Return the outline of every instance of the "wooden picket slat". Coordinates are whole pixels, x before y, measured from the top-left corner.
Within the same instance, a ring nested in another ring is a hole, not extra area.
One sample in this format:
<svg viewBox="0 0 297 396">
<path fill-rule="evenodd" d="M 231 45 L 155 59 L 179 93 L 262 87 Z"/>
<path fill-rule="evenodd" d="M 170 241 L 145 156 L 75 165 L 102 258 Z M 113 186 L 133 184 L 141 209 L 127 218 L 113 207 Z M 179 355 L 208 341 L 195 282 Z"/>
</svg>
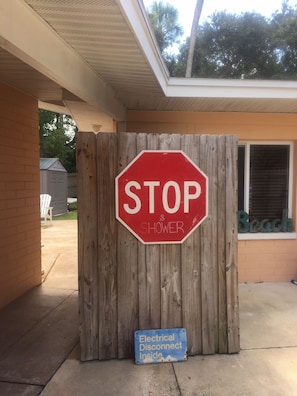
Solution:
<svg viewBox="0 0 297 396">
<path fill-rule="evenodd" d="M 115 216 L 115 185 L 114 180 L 117 174 L 117 136 L 103 133 L 97 136 L 97 161 L 98 189 L 97 193 L 98 199 L 98 276 L 99 286 L 98 290 L 99 296 L 99 310 L 98 314 L 99 338 L 99 359 L 116 358 L 117 356 L 118 339 L 117 328 L 117 240 Z"/>
<path fill-rule="evenodd" d="M 117 278 L 118 288 L 118 358 L 132 357 L 134 351 L 133 347 L 134 331 L 139 328 L 138 276 L 138 241 L 122 224 L 118 224 L 118 240 L 117 244 L 118 270 Z M 137 154 L 137 135 L 123 133 L 118 136 L 118 174 L 134 159 Z"/>
<path fill-rule="evenodd" d="M 161 279 L 161 328 L 166 328 L 181 327 L 182 323 L 182 306 L 181 283 L 181 246 L 178 244 L 164 244 L 160 246 L 160 267 L 161 271 L 160 275 Z M 164 134 L 159 137 L 160 140 L 159 145 L 160 150 L 176 150 L 180 149 L 181 136 L 176 134 Z"/>
<path fill-rule="evenodd" d="M 92 133 L 79 133 L 77 141 L 77 167 L 78 171 L 77 176 L 78 210 L 78 263 L 79 285 L 79 298 L 80 332 L 81 358 L 84 362 L 85 360 L 99 359 L 98 335 L 98 286 L 97 253 L 97 234 L 98 230 L 97 213 L 97 171 L 96 136 Z"/>
<path fill-rule="evenodd" d="M 217 209 L 216 204 L 217 194 L 216 183 L 216 160 L 215 136 L 203 135 L 200 138 L 200 168 L 208 177 L 208 190 L 212 191 L 213 188 L 215 192 L 208 195 L 208 217 L 201 226 L 201 299 L 202 321 L 202 354 L 214 354 L 216 351 L 216 333 L 217 323 L 216 310 L 217 280 L 216 261 L 215 257 L 217 249 L 216 224 Z"/>
<path fill-rule="evenodd" d="M 234 353 L 239 352 L 240 347 L 239 330 L 239 313 L 238 290 L 237 242 L 237 219 L 235 209 L 237 209 L 237 190 L 238 186 L 237 163 L 237 140 L 235 136 L 231 136 L 226 147 L 226 175 L 227 185 L 226 198 L 228 203 L 226 207 L 226 282 L 227 298 L 226 296 L 227 312 L 228 353 Z"/>
<path fill-rule="evenodd" d="M 200 235 L 200 227 L 198 227 L 186 240 L 181 246 L 182 278 L 182 307 L 183 325 L 187 330 L 188 352 L 189 355 L 194 355 L 201 354 L 202 348 L 202 343 L 201 332 L 196 330 L 201 328 L 201 298 L 200 294 L 201 280 L 200 255 L 201 250 Z M 181 149 L 195 164 L 199 166 L 200 156 L 200 138 L 194 135 L 182 135 Z"/>
<path fill-rule="evenodd" d="M 79 135 L 77 152 L 79 203 L 79 269 L 81 338 L 82 360 L 133 357 L 134 330 L 141 329 L 184 327 L 188 330 L 188 355 L 239 352 L 239 324 L 237 266 L 237 225 L 236 221 L 237 201 L 237 139 L 233 136 L 158 134 L 83 134 Z M 181 244 L 162 244 L 144 245 L 125 227 L 115 219 L 115 177 L 143 150 L 181 150 L 209 177 L 208 218 Z"/>
<path fill-rule="evenodd" d="M 139 329 L 157 329 L 161 327 L 161 309 L 160 302 L 161 304 L 160 271 L 160 245 L 155 244 L 153 245 L 146 245 L 139 243 L 138 246 L 138 258 L 139 280 Z M 145 150 L 158 150 L 159 144 L 159 135 L 153 134 L 139 134 L 137 142 L 138 146 L 138 151 Z"/>
<path fill-rule="evenodd" d="M 226 237 L 225 233 L 226 223 L 226 205 L 229 205 L 226 199 L 227 188 L 229 188 L 226 178 L 226 141 L 229 137 L 222 136 L 220 139 L 220 143 L 218 147 L 218 197 L 217 228 L 218 252 L 217 250 L 218 274 L 218 332 L 218 352 L 223 353 L 227 353 L 228 349 L 227 330 L 227 320 L 226 316 L 227 312 L 226 301 Z"/>
</svg>

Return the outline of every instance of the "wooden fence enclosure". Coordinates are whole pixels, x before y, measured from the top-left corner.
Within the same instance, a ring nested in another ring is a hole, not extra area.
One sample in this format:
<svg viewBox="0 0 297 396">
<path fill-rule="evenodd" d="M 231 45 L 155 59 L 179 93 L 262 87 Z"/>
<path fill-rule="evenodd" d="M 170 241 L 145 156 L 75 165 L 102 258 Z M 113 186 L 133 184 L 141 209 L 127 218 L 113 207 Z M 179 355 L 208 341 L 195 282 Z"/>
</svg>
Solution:
<svg viewBox="0 0 297 396">
<path fill-rule="evenodd" d="M 82 361 L 95 359 L 130 358 L 134 356 L 134 331 L 140 329 L 151 329 L 184 327 L 187 331 L 189 355 L 239 352 L 239 323 L 237 257 L 237 139 L 232 136 L 117 133 L 79 133 L 77 142 L 79 255 L 79 298 L 81 357 Z M 138 241 L 115 217 L 115 177 L 143 150 L 182 150 L 209 178 L 208 218 L 181 244 L 161 244 L 145 245 Z"/>
</svg>

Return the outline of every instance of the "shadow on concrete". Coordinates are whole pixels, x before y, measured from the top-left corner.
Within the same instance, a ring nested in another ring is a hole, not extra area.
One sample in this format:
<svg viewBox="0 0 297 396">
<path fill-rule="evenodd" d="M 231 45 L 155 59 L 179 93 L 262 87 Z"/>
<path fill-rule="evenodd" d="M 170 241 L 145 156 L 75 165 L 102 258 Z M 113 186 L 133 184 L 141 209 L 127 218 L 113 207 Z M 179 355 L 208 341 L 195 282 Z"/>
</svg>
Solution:
<svg viewBox="0 0 297 396">
<path fill-rule="evenodd" d="M 42 266 L 43 282 L 41 286 L 35 288 L 0 311 L 0 395 L 38 395 L 79 342 L 77 260 L 77 221 L 54 221 L 52 226 L 42 227 Z"/>
</svg>

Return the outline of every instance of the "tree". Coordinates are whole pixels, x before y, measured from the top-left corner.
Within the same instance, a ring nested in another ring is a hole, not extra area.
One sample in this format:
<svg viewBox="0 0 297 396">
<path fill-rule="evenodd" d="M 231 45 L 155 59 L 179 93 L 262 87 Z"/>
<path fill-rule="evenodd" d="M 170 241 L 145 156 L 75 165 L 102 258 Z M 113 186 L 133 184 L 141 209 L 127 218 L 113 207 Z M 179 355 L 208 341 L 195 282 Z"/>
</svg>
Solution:
<svg viewBox="0 0 297 396">
<path fill-rule="evenodd" d="M 198 28 L 198 32 L 199 40 L 196 41 L 193 63 L 193 77 L 217 78 L 260 78 L 262 79 L 273 78 L 279 74 L 277 59 L 274 46 L 272 44 L 272 30 L 271 25 L 267 19 L 259 14 L 255 13 L 246 13 L 239 15 L 235 15 L 224 12 L 217 12 L 212 15 L 207 22 Z M 185 63 L 187 56 L 189 44 L 189 39 L 182 47 L 174 72 L 176 76 L 185 76 Z"/>
<path fill-rule="evenodd" d="M 178 13 L 177 9 L 168 3 L 164 3 L 160 1 L 156 1 L 148 8 L 147 13 L 158 44 L 160 50 L 167 65 L 170 71 L 174 67 L 175 63 L 175 55 L 169 52 L 169 48 L 173 45 L 179 43 L 179 39 L 183 33 L 183 29 L 178 23 Z"/>
<path fill-rule="evenodd" d="M 280 73 L 278 77 L 281 79 L 285 79 L 296 80 L 297 74 L 297 4 L 295 8 L 288 5 L 288 1 L 284 1 L 282 5 L 282 10 L 273 14 L 273 17 L 271 22 L 273 31 L 273 43 L 278 61 Z"/>
<path fill-rule="evenodd" d="M 186 73 L 185 77 L 191 77 L 192 73 L 192 69 L 194 54 L 195 45 L 196 41 L 199 22 L 203 6 L 204 0 L 197 0 L 196 3 L 193 20 L 191 29 L 191 33 L 189 41 L 189 50 L 187 60 Z"/>
<path fill-rule="evenodd" d="M 40 157 L 43 158 L 60 158 L 59 159 L 67 171 L 71 173 L 76 171 L 76 157 L 75 153 L 76 141 L 76 135 L 77 129 L 74 122 L 70 116 L 44 110 L 39 110 L 39 126 L 40 148 Z"/>
</svg>

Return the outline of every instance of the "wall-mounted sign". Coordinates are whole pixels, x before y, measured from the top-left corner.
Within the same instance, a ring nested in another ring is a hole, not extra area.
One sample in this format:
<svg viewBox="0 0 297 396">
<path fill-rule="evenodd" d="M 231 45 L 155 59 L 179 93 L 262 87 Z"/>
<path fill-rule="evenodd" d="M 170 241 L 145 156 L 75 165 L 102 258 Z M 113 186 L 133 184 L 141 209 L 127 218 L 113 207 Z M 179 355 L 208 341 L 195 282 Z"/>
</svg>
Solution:
<svg viewBox="0 0 297 396">
<path fill-rule="evenodd" d="M 269 221 L 268 219 L 260 220 L 255 219 L 250 221 L 250 216 L 246 212 L 242 210 L 238 211 L 238 233 L 264 233 L 287 232 L 293 232 L 294 230 L 293 224 L 293 220 L 288 217 L 288 209 L 284 209 L 282 213 L 282 218 L 276 219 Z"/>
<path fill-rule="evenodd" d="M 144 244 L 165 243 L 182 243 L 201 223 L 207 217 L 208 209 L 208 177 L 181 151 L 142 151 L 116 178 L 116 218 L 134 235 Z"/>
<path fill-rule="evenodd" d="M 174 328 L 172 329 L 144 330 L 136 330 L 134 339 L 135 345 L 135 363 L 140 364 L 183 361 L 187 360 L 187 334 L 185 328 Z"/>
</svg>

